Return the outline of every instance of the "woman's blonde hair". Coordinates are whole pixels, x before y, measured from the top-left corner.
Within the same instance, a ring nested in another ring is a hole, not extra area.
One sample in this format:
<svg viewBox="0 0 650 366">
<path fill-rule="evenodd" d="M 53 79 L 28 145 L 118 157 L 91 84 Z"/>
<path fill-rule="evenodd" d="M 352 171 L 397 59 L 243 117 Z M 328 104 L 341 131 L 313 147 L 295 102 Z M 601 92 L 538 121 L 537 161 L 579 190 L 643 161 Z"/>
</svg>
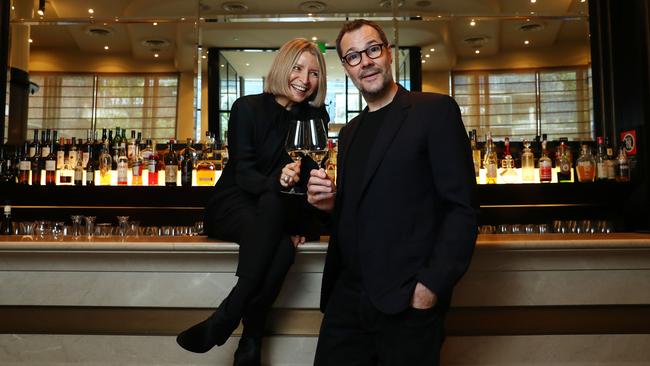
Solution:
<svg viewBox="0 0 650 366">
<path fill-rule="evenodd" d="M 291 93 L 288 83 L 289 77 L 293 67 L 296 63 L 303 52 L 308 52 L 317 58 L 319 72 L 318 84 L 316 93 L 310 97 L 311 105 L 315 107 L 319 107 L 323 105 L 326 94 L 326 67 L 324 58 L 316 44 L 303 38 L 295 38 L 285 43 L 280 49 L 274 60 L 268 73 L 264 88 L 264 92 L 270 93 L 276 95 L 289 96 Z"/>
</svg>

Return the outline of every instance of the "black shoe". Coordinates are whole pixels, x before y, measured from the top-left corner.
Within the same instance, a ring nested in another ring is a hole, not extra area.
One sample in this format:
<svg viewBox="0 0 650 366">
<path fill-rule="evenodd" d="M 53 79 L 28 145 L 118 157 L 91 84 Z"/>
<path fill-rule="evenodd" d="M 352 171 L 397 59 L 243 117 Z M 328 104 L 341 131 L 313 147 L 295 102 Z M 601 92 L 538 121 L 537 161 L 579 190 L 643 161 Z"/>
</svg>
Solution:
<svg viewBox="0 0 650 366">
<path fill-rule="evenodd" d="M 261 348 L 262 338 L 260 337 L 242 336 L 239 343 L 238 347 L 234 355 L 234 361 L 233 366 L 261 366 Z"/>
<path fill-rule="evenodd" d="M 239 320 L 236 322 L 227 320 L 220 317 L 219 309 L 207 319 L 180 333 L 177 337 L 176 341 L 181 347 L 191 352 L 200 353 L 204 353 L 208 351 L 216 345 L 220 346 L 224 344 L 239 324 Z"/>
</svg>

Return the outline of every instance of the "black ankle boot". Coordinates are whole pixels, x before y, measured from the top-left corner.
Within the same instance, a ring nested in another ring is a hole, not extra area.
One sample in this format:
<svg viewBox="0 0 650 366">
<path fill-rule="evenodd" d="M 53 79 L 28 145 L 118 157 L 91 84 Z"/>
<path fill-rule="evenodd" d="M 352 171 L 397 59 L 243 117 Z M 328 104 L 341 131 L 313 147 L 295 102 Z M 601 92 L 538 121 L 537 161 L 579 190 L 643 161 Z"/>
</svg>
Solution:
<svg viewBox="0 0 650 366">
<path fill-rule="evenodd" d="M 243 335 L 241 338 L 237 349 L 234 355 L 234 366 L 261 366 L 261 348 L 262 338 Z"/>
<path fill-rule="evenodd" d="M 239 324 L 239 320 L 233 321 L 227 319 L 217 310 L 207 319 L 197 324 L 182 332 L 178 335 L 176 340 L 179 345 L 190 352 L 200 353 L 204 353 L 208 351 L 216 345 L 220 346 L 224 344 Z"/>
</svg>

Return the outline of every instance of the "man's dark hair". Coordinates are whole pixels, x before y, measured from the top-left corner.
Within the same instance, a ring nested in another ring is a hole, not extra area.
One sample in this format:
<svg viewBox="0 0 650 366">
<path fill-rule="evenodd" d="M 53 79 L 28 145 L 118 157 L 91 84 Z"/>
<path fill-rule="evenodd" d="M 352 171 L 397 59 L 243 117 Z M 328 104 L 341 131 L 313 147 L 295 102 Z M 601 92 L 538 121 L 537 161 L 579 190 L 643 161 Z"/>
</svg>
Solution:
<svg viewBox="0 0 650 366">
<path fill-rule="evenodd" d="M 339 58 L 343 57 L 340 43 L 342 38 L 346 33 L 354 31 L 361 28 L 365 25 L 369 26 L 375 29 L 378 33 L 380 37 L 383 44 L 388 47 L 389 43 L 387 37 L 385 33 L 380 26 L 376 23 L 368 20 L 362 19 L 358 19 L 344 23 L 337 37 L 336 42 L 336 47 Z"/>
</svg>

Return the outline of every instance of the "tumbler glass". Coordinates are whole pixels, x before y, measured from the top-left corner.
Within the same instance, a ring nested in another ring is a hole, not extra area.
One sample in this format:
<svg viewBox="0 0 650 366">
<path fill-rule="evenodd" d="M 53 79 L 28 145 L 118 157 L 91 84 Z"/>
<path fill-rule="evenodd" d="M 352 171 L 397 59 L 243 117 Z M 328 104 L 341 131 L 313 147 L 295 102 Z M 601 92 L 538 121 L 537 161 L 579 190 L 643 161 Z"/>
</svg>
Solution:
<svg viewBox="0 0 650 366">
<path fill-rule="evenodd" d="M 83 215 L 72 215 L 71 218 L 72 224 L 72 228 L 71 233 L 74 238 L 77 238 L 81 236 L 81 224 L 83 219 Z"/>
<path fill-rule="evenodd" d="M 124 237 L 127 235 L 128 229 L 128 224 L 129 216 L 117 216 L 117 218 L 119 226 L 119 236 Z"/>
<path fill-rule="evenodd" d="M 84 219 L 85 219 L 86 227 L 86 233 L 88 237 L 92 237 L 94 235 L 95 227 L 95 222 L 96 216 L 85 216 Z"/>
</svg>

